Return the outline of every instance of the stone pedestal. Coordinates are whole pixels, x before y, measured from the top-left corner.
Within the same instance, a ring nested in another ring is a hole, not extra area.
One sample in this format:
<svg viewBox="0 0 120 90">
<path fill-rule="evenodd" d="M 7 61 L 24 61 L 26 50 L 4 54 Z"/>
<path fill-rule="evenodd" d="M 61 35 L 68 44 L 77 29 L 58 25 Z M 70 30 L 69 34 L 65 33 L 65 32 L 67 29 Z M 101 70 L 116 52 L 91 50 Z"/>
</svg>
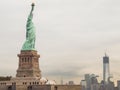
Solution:
<svg viewBox="0 0 120 90">
<path fill-rule="evenodd" d="M 40 55 L 37 54 L 37 51 L 33 50 L 24 50 L 23 52 L 22 50 L 20 54 L 18 54 L 19 60 L 19 65 L 17 71 L 16 77 L 32 77 L 30 78 L 34 77 L 38 77 L 41 78 L 41 72 L 39 68 L 39 61 Z"/>
</svg>

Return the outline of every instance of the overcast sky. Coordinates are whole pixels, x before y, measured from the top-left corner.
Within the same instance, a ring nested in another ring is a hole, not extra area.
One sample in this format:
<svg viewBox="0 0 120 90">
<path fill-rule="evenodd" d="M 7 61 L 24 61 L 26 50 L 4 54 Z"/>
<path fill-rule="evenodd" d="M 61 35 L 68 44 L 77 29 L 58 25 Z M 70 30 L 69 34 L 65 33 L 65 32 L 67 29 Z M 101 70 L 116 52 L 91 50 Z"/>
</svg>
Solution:
<svg viewBox="0 0 120 90">
<path fill-rule="evenodd" d="M 120 64 L 120 0 L 35 0 L 36 5 L 35 8 L 33 21 L 35 25 L 36 29 L 36 48 L 38 52 L 41 56 L 40 61 L 40 68 L 42 72 L 42 76 L 51 79 L 55 79 L 59 83 L 62 77 L 64 80 L 64 82 L 71 80 L 73 80 L 78 83 L 84 78 L 84 74 L 89 73 L 93 73 L 101 76 L 98 78 L 102 79 L 102 59 L 103 58 L 105 51 L 110 58 L 110 71 L 114 78 L 113 80 L 120 79 L 120 70 L 119 72 Z M 5 76 L 9 75 L 16 76 L 16 71 L 18 67 L 18 59 L 17 54 L 19 54 L 22 46 L 25 40 L 26 27 L 26 21 L 31 8 L 31 0 L 0 0 L 0 57 L 0 76 Z"/>
</svg>

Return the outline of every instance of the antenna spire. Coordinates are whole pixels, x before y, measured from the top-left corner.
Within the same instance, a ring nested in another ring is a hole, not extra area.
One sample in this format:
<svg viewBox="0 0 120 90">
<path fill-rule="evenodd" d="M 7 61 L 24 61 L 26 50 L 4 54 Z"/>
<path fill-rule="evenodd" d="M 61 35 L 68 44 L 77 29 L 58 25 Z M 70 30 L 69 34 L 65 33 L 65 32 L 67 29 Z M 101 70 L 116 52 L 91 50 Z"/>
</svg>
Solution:
<svg viewBox="0 0 120 90">
<path fill-rule="evenodd" d="M 105 51 L 105 56 L 107 56 L 106 52 Z"/>
</svg>

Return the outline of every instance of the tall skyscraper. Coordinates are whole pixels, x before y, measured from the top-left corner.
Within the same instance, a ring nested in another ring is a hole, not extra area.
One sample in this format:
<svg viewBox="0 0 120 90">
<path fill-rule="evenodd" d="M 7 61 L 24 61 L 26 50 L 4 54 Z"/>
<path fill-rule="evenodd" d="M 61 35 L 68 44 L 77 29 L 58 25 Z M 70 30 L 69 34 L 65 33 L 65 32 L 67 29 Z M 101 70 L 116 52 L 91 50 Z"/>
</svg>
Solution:
<svg viewBox="0 0 120 90">
<path fill-rule="evenodd" d="M 103 80 L 106 85 L 107 83 L 108 85 L 110 76 L 109 63 L 109 58 L 105 53 L 105 56 L 103 58 Z"/>
</svg>

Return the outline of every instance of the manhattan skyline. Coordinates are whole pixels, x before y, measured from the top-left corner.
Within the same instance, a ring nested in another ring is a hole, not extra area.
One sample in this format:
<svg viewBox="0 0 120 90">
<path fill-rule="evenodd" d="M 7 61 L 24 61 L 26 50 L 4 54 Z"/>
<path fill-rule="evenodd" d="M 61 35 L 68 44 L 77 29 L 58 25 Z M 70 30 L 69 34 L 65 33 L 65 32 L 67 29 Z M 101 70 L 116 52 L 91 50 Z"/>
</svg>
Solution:
<svg viewBox="0 0 120 90">
<path fill-rule="evenodd" d="M 99 75 L 102 80 L 102 59 L 103 58 L 105 51 L 110 58 L 110 73 L 113 74 L 113 80 L 120 80 L 120 74 L 119 70 L 120 58 L 119 54 L 120 52 L 120 41 L 119 43 L 120 35 L 120 5 L 119 7 L 120 1 L 118 0 L 115 1 L 111 0 L 90 0 L 92 1 L 84 0 L 46 0 L 35 1 L 36 4 L 33 21 L 35 25 L 36 29 L 36 48 L 38 52 L 41 56 L 40 61 L 40 67 L 42 71 L 42 76 L 50 79 L 61 80 L 61 76 L 65 81 L 69 80 L 73 80 L 78 83 L 83 78 L 85 73 L 93 73 Z M 17 55 L 20 51 L 25 40 L 26 22 L 30 8 L 31 0 L 22 1 L 18 1 L 14 0 L 10 2 L 10 1 L 5 0 L 0 2 L 0 12 L 1 10 L 0 19 L 0 25 L 1 23 L 0 30 L 0 39 L 1 43 L 0 52 L 1 57 L 0 58 L 1 63 L 0 64 L 0 76 L 10 76 L 8 75 L 14 76 L 16 75 L 16 71 L 18 67 L 18 59 Z"/>
</svg>

